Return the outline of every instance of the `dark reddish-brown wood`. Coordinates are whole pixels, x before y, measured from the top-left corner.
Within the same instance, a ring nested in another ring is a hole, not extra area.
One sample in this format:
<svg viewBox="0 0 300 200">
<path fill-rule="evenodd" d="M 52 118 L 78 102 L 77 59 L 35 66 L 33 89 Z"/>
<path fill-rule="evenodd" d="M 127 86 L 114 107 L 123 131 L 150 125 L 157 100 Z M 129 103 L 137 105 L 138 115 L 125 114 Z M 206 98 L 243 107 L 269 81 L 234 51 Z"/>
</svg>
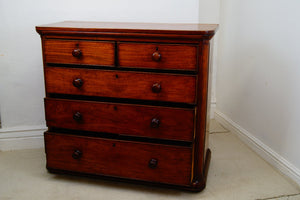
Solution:
<svg viewBox="0 0 300 200">
<path fill-rule="evenodd" d="M 72 52 L 72 55 L 75 57 L 80 58 L 82 55 L 82 51 L 78 48 L 74 48 Z"/>
<path fill-rule="evenodd" d="M 159 83 L 154 83 L 152 86 L 152 92 L 156 93 L 160 93 L 161 89 L 161 84 Z"/>
<path fill-rule="evenodd" d="M 74 171 L 85 173 L 92 173 L 100 175 L 108 175 L 116 177 L 126 177 L 131 179 L 146 180 L 161 183 L 165 183 L 177 185 L 189 185 L 191 181 L 191 171 L 192 149 L 189 147 L 183 147 L 136 142 L 78 136 L 66 135 L 46 132 L 45 136 L 47 160 L 47 167 L 50 168 Z"/>
<path fill-rule="evenodd" d="M 83 81 L 81 79 L 77 78 L 78 79 L 74 79 L 73 82 L 73 86 L 77 88 L 78 88 L 82 87 L 83 83 Z"/>
<path fill-rule="evenodd" d="M 153 106 L 136 105 L 113 103 L 109 103 L 73 100 L 66 100 L 46 98 L 45 101 L 45 107 L 47 126 L 52 127 L 80 130 L 99 132 L 116 133 L 120 134 L 156 138 L 177 140 L 188 141 L 192 141 L 194 133 L 194 121 L 195 111 L 194 109 L 172 108 Z"/>
<path fill-rule="evenodd" d="M 196 76 L 192 75 L 163 74 L 155 73 L 129 72 L 88 69 L 67 68 L 51 67 L 46 67 L 45 69 L 46 89 L 48 93 L 68 94 L 94 96 L 106 97 L 127 98 L 149 100 L 154 100 L 172 102 L 195 103 L 196 96 Z M 81 87 L 74 87 L 73 80 L 80 79 L 83 83 Z M 153 89 L 153 84 L 160 84 L 161 90 L 157 89 Z"/>
<path fill-rule="evenodd" d="M 159 62 L 161 59 L 161 55 L 159 51 L 158 52 L 158 47 L 156 50 L 152 55 L 152 60 L 157 61 L 155 62 Z"/>
<path fill-rule="evenodd" d="M 205 180 L 205 172 L 204 174 L 205 168 L 204 169 L 206 157 L 205 159 L 206 152 L 208 147 L 205 145 L 207 138 L 206 139 L 208 129 L 207 124 L 207 114 L 208 116 L 207 109 L 208 105 L 207 104 L 208 97 L 209 91 L 208 92 L 209 76 L 209 54 L 210 44 L 208 40 L 202 42 L 201 47 L 202 45 L 201 54 L 199 56 L 201 60 L 199 68 L 201 70 L 198 72 L 202 74 L 202 79 L 198 81 L 198 90 L 202 95 L 198 98 L 197 103 L 198 107 L 197 112 L 197 121 L 196 126 L 195 143 L 195 151 L 194 158 L 195 162 L 194 175 L 194 183 L 195 187 L 200 187 L 204 182 L 198 180 Z"/>
<path fill-rule="evenodd" d="M 167 69 L 188 70 L 195 71 L 197 64 L 197 46 L 193 45 L 159 44 L 131 43 L 118 43 L 119 61 L 119 65 L 123 67 L 148 68 L 163 69 Z"/>
<path fill-rule="evenodd" d="M 89 22 L 63 22 L 36 27 L 37 32 L 41 35 L 42 41 L 46 94 L 45 104 L 47 125 L 52 132 L 45 134 L 45 144 L 47 156 L 47 167 L 50 172 L 75 173 L 93 175 L 120 180 L 134 181 L 195 191 L 200 191 L 205 187 L 211 153 L 208 147 L 208 132 L 210 92 L 209 44 L 218 26 L 213 24 L 164 24 Z M 87 137 L 88 133 L 94 137 Z M 121 140 L 111 139 L 116 137 Z"/>
<path fill-rule="evenodd" d="M 54 23 L 46 25 L 38 26 L 36 28 L 37 32 L 43 35 L 62 35 L 67 36 L 71 35 L 74 36 L 78 35 L 82 36 L 101 37 L 134 37 L 135 39 L 140 38 L 148 38 L 165 39 L 169 38 L 178 39 L 188 39 L 197 40 L 208 39 L 212 38 L 218 28 L 218 24 L 186 24 L 180 23 L 176 24 L 164 23 L 137 23 L 103 22 L 91 22 L 69 21 Z"/>
<path fill-rule="evenodd" d="M 71 64 L 82 64 L 91 65 L 110 66 L 114 66 L 114 43 L 110 42 L 91 41 L 71 40 L 56 40 L 48 39 L 50 40 L 45 40 L 44 47 L 45 62 L 48 63 Z"/>
</svg>

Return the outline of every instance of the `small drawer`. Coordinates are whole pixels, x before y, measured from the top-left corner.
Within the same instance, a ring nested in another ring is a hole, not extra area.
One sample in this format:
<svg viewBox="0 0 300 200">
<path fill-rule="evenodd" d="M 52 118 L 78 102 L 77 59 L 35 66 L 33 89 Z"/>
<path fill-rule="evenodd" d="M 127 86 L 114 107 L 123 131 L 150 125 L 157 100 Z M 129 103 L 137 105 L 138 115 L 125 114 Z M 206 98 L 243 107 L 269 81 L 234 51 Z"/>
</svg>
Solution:
<svg viewBox="0 0 300 200">
<path fill-rule="evenodd" d="M 106 66 L 114 66 L 114 59 L 115 55 L 114 44 L 113 42 L 87 41 L 81 40 L 57 40 L 49 39 L 44 41 L 44 55 L 46 63 L 65 64 L 78 64 Z"/>
<path fill-rule="evenodd" d="M 47 169 L 66 170 L 76 172 L 117 177 L 139 180 L 178 185 L 189 185 L 191 181 L 192 163 L 192 147 L 186 147 L 136 142 L 124 141 L 110 139 L 106 139 L 78 136 L 66 135 L 55 133 L 45 132 L 45 145 L 47 157 Z"/>
<path fill-rule="evenodd" d="M 118 43 L 118 52 L 119 64 L 121 67 L 125 67 L 157 69 L 176 70 L 183 70 L 196 71 L 197 67 L 197 45 L 179 45 L 175 44 L 171 45 L 163 44 L 131 43 Z"/>
<path fill-rule="evenodd" d="M 195 109 L 173 108 L 150 106 L 135 105 L 115 103 L 94 102 L 90 101 L 69 100 L 46 98 L 45 101 L 45 107 L 47 126 L 52 127 L 99 132 L 114 133 L 124 135 L 136 136 L 154 138 L 187 141 L 192 141 L 194 133 L 194 123 Z"/>
<path fill-rule="evenodd" d="M 85 69 L 53 67 L 46 67 L 45 71 L 46 89 L 47 93 L 67 94 L 106 97 L 125 98 L 145 100 L 151 100 L 173 102 L 189 103 L 194 104 L 196 99 L 196 75 L 159 74 L 159 73 L 127 72 L 107 70 Z"/>
</svg>

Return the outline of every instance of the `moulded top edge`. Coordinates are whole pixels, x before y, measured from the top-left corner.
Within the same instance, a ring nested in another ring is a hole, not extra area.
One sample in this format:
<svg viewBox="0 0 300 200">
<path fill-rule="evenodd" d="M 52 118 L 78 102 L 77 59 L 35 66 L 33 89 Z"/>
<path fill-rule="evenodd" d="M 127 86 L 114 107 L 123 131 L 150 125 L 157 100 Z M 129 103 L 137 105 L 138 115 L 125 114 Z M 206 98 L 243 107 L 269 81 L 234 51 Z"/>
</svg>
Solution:
<svg viewBox="0 0 300 200">
<path fill-rule="evenodd" d="M 56 23 L 37 26 L 36 29 L 38 33 L 42 34 L 46 32 L 59 32 L 63 31 L 74 32 L 99 32 L 122 33 L 131 33 L 154 34 L 167 34 L 190 35 L 200 35 L 213 36 L 218 28 L 218 24 L 196 24 L 188 23 L 190 24 L 184 23 L 135 23 L 113 22 L 94 22 L 72 21 L 65 21 Z"/>
</svg>

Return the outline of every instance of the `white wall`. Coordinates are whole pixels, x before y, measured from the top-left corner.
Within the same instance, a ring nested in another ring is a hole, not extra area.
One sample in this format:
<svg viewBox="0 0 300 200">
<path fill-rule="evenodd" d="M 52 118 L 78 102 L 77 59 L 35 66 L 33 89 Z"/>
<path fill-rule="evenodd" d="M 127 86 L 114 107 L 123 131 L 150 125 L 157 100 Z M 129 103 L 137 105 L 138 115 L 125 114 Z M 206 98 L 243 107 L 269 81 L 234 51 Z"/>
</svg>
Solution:
<svg viewBox="0 0 300 200">
<path fill-rule="evenodd" d="M 224 0 L 221 4 L 221 17 L 220 39 L 218 55 L 217 96 L 217 110 L 226 118 L 233 122 L 247 132 L 249 135 L 262 144 L 290 166 L 300 179 L 300 158 L 299 154 L 300 150 L 300 56 L 300 41 L 298 37 L 300 34 L 300 27 L 299 23 L 300 15 L 299 9 L 300 5 L 300 0 L 253 0 L 249 1 L 231 0 Z"/>
<path fill-rule="evenodd" d="M 41 43 L 39 35 L 35 31 L 35 26 L 43 24 L 67 20 L 97 21 L 142 22 L 191 23 L 215 23 L 218 21 L 219 5 L 219 0 L 190 0 L 186 1 L 178 0 L 153 0 L 149 1 L 133 0 L 113 0 L 109 1 L 89 0 L 82 1 L 76 0 L 29 0 L 25 1 L 11 0 L 0 0 L 0 68 L 0 112 L 2 123 L 2 129 L 0 129 L 0 138 L 21 137 L 21 134 L 35 136 L 41 134 L 45 125 L 43 106 L 44 88 L 42 65 Z M 14 147 L 9 145 L 8 149 Z"/>
</svg>

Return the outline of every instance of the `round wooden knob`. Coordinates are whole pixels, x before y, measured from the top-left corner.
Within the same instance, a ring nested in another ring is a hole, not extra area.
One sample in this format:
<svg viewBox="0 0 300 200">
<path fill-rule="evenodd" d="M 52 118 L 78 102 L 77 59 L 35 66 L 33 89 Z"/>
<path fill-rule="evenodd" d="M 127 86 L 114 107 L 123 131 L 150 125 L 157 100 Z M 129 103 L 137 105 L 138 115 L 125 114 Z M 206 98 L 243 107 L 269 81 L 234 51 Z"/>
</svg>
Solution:
<svg viewBox="0 0 300 200">
<path fill-rule="evenodd" d="M 150 160 L 148 164 L 149 168 L 153 169 L 157 167 L 158 163 L 158 160 L 153 158 L 151 159 Z"/>
<path fill-rule="evenodd" d="M 83 85 L 83 81 L 80 79 L 78 78 L 73 80 L 73 85 L 78 88 L 79 88 Z"/>
<path fill-rule="evenodd" d="M 155 51 L 152 55 L 152 59 L 157 62 L 159 62 L 161 59 L 161 54 L 157 51 Z"/>
<path fill-rule="evenodd" d="M 73 115 L 73 119 L 76 121 L 80 121 L 82 118 L 82 114 L 79 112 L 77 112 Z"/>
<path fill-rule="evenodd" d="M 82 152 L 79 150 L 75 150 L 72 155 L 73 159 L 80 159 L 82 155 Z"/>
<path fill-rule="evenodd" d="M 159 93 L 161 90 L 161 85 L 158 83 L 154 83 L 152 86 L 152 91 L 155 93 Z"/>
<path fill-rule="evenodd" d="M 77 58 L 80 58 L 82 55 L 82 53 L 80 49 L 75 49 L 72 51 L 72 55 Z"/>
<path fill-rule="evenodd" d="M 156 118 L 153 118 L 151 121 L 151 127 L 154 128 L 158 128 L 160 125 L 160 120 Z"/>
</svg>

